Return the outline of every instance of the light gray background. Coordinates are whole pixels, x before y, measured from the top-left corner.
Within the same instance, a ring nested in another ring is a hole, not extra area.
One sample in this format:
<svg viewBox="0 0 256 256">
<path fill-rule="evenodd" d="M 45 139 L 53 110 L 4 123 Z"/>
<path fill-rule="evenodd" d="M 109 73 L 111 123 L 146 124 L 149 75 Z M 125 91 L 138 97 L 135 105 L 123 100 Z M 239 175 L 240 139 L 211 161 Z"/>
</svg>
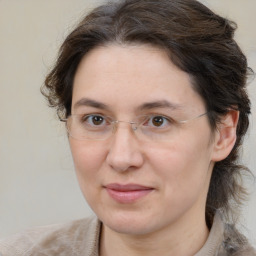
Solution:
<svg viewBox="0 0 256 256">
<path fill-rule="evenodd" d="M 49 109 L 39 91 L 40 87 L 56 56 L 57 50 L 64 38 L 85 11 L 90 9 L 101 1 L 71 0 L 0 0 L 0 157 L 0 238 L 11 234 L 31 226 L 55 223 L 83 217 L 89 215 L 91 211 L 85 202 L 78 187 L 73 169 L 73 164 L 63 126 L 58 121 L 53 110 Z M 237 22 L 239 26 L 236 36 L 242 48 L 248 57 L 249 65 L 256 70 L 256 34 L 255 30 L 256 18 L 256 0 L 201 0 L 220 14 L 230 18 Z M 256 80 L 249 84 L 249 90 L 253 105 L 252 123 L 249 134 L 246 138 L 243 156 L 243 162 L 247 163 L 253 172 L 256 173 L 256 135 L 255 131 L 256 121 Z M 248 228 L 247 232 L 254 245 L 256 240 L 256 201 L 255 184 L 248 180 L 252 194 L 250 201 L 245 205 L 242 223 Z"/>
</svg>

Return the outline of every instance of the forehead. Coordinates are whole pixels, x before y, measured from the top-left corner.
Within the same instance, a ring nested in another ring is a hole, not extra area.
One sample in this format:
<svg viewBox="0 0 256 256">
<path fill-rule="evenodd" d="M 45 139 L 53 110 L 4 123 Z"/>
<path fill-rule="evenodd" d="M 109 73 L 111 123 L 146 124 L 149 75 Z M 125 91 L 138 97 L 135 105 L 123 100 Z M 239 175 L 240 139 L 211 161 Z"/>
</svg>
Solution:
<svg viewBox="0 0 256 256">
<path fill-rule="evenodd" d="M 125 105 L 136 106 L 140 105 L 146 102 L 157 101 L 163 101 L 165 100 L 177 105 L 190 107 L 201 108 L 203 104 L 201 97 L 194 90 L 189 75 L 181 70 L 172 63 L 168 55 L 164 50 L 148 45 L 136 45 L 132 46 L 122 45 L 109 45 L 96 48 L 90 51 L 82 60 L 79 65 L 75 75 L 72 102 L 72 107 L 78 101 L 84 98 L 89 98 L 105 104 L 109 106 L 118 107 Z"/>
</svg>

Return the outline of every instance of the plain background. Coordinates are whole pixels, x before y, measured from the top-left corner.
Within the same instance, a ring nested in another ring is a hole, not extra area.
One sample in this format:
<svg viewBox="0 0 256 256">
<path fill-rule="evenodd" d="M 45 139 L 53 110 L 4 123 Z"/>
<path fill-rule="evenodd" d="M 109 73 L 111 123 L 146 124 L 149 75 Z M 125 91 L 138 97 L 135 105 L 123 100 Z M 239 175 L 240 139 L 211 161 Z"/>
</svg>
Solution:
<svg viewBox="0 0 256 256">
<path fill-rule="evenodd" d="M 67 34 L 75 25 L 82 15 L 101 1 L 71 0 L 0 0 L 0 158 L 0 238 L 14 233 L 31 226 L 42 225 L 71 220 L 87 216 L 92 213 L 84 200 L 78 186 L 75 175 L 71 156 L 63 125 L 58 120 L 53 110 L 49 109 L 39 90 L 56 56 L 58 48 Z M 256 34 L 255 30 L 256 18 L 256 0 L 201 0 L 207 5 L 219 13 L 237 22 L 239 27 L 236 36 L 237 40 L 248 57 L 249 65 L 256 71 Z M 253 112 L 249 134 L 246 138 L 242 161 L 247 164 L 255 174 L 256 170 L 256 80 L 249 84 L 248 90 L 251 96 Z M 245 230 L 254 245 L 256 241 L 256 199 L 255 184 L 250 180 L 246 180 L 252 193 L 251 198 L 244 208 L 244 216 L 241 220 L 248 230 Z"/>
</svg>

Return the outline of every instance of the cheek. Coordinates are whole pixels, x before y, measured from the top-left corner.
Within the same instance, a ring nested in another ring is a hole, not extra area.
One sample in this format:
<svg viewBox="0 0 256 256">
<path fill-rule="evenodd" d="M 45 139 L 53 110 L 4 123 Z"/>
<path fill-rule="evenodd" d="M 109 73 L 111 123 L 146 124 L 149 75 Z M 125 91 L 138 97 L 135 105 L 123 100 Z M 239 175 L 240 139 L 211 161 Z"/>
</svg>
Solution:
<svg viewBox="0 0 256 256">
<path fill-rule="evenodd" d="M 164 147 L 160 147 L 157 149 L 151 148 L 149 159 L 151 164 L 162 179 L 165 185 L 165 189 L 169 191 L 170 189 L 174 193 L 182 193 L 182 190 L 185 193 L 190 191 L 194 187 L 200 189 L 208 187 L 209 173 L 209 168 L 211 161 L 211 146 L 205 138 L 210 138 L 207 136 L 201 138 L 189 136 L 186 138 L 184 137 L 172 142 Z"/>
<path fill-rule="evenodd" d="M 185 211 L 195 205 L 199 207 L 204 207 L 209 185 L 211 175 L 211 171 L 209 171 L 209 153 L 206 146 L 200 146 L 196 144 L 192 144 L 189 146 L 185 143 L 179 142 L 181 143 L 176 143 L 169 147 L 164 149 L 162 148 L 156 152 L 151 154 L 151 163 L 159 179 L 158 179 L 160 186 L 161 196 L 164 200 L 163 203 L 165 206 L 166 212 L 173 212 L 174 215 L 179 216 Z"/>
<path fill-rule="evenodd" d="M 86 200 L 93 210 L 95 206 L 95 198 L 100 198 L 100 191 L 102 176 L 101 178 L 100 170 L 105 158 L 104 150 L 103 150 L 101 145 L 96 142 L 92 143 L 92 142 L 77 141 L 70 138 L 70 145 L 74 163 L 75 167 L 76 174 L 80 188 Z"/>
<path fill-rule="evenodd" d="M 97 170 L 99 170 L 101 165 L 102 165 L 104 158 L 105 157 L 104 152 L 99 144 L 86 141 L 75 141 L 77 140 L 70 139 L 70 146 L 77 175 L 79 183 L 84 182 L 90 182 L 90 180 L 98 174 Z"/>
</svg>

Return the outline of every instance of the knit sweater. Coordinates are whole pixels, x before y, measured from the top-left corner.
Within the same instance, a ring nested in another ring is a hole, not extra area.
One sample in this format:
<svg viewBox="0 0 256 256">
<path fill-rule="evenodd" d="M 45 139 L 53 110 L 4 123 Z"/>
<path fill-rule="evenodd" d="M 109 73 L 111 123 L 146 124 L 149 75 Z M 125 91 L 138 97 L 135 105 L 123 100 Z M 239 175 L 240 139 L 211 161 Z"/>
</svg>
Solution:
<svg viewBox="0 0 256 256">
<path fill-rule="evenodd" d="M 99 256 L 99 243 L 101 226 L 101 222 L 95 217 L 91 217 L 85 219 L 73 221 L 65 224 L 54 225 L 39 227 L 31 229 L 7 239 L 0 241 L 0 255 L 3 256 L 81 256 Z M 209 236 L 205 244 L 195 256 L 256 256 L 255 250 L 247 243 L 246 239 L 235 230 L 232 226 L 223 224 L 220 214 L 216 214 Z"/>
</svg>

